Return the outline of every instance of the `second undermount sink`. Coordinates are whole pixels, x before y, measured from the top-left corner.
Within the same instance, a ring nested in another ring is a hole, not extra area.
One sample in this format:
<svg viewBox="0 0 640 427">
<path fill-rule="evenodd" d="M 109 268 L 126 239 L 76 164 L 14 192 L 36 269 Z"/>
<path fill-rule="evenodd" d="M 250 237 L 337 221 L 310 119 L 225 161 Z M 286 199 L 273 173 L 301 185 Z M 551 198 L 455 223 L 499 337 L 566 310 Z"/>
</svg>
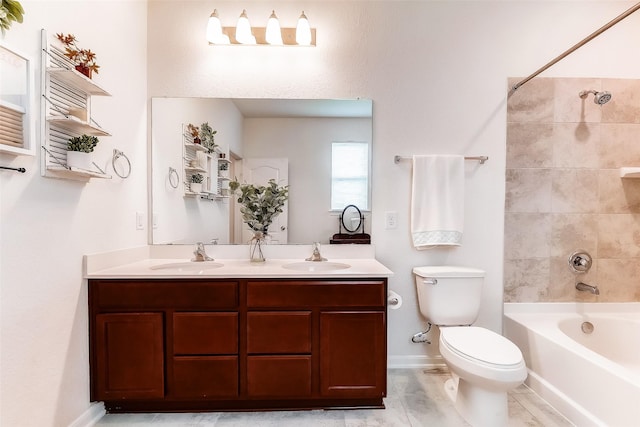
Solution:
<svg viewBox="0 0 640 427">
<path fill-rule="evenodd" d="M 340 270 L 352 267 L 348 264 L 336 262 L 326 261 L 317 262 L 313 261 L 302 261 L 300 262 L 296 262 L 283 265 L 283 268 L 291 270 L 311 272 Z"/>
<path fill-rule="evenodd" d="M 223 264 L 215 262 L 210 261 L 198 262 L 193 262 L 187 261 L 185 262 L 177 262 L 155 265 L 150 267 L 151 270 L 160 270 L 172 272 L 197 273 L 202 273 L 206 271 L 218 268 L 223 267 Z"/>
</svg>

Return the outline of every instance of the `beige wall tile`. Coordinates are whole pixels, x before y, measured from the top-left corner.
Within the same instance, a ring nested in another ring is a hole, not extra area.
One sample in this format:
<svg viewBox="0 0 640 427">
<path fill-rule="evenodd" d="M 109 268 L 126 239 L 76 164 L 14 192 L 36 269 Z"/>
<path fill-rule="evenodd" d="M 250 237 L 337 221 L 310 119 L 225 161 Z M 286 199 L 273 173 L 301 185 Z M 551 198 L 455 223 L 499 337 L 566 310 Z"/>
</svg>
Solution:
<svg viewBox="0 0 640 427">
<path fill-rule="evenodd" d="M 589 273 L 577 274 L 572 271 L 569 265 L 568 260 L 569 256 L 566 257 L 555 257 L 550 259 L 550 275 L 551 279 L 548 291 L 548 301 L 590 301 L 594 297 L 590 293 L 579 291 L 575 288 L 575 284 L 580 281 L 589 284 L 595 283 L 598 271 L 598 261 L 595 259 Z"/>
<path fill-rule="evenodd" d="M 522 301 L 535 302 L 545 300 L 550 277 L 549 276 L 549 258 L 538 258 L 534 259 L 510 260 L 505 261 L 504 281 L 505 281 L 504 297 L 506 302 L 515 302 Z"/>
<path fill-rule="evenodd" d="M 640 166 L 640 124 L 600 124 L 601 133 L 598 145 L 599 168 L 617 168 L 629 166 Z"/>
<path fill-rule="evenodd" d="M 600 298 L 604 301 L 608 301 L 627 302 L 640 300 L 640 259 L 636 258 L 632 259 L 603 259 L 599 261 L 598 278 L 597 284 L 601 293 Z"/>
<path fill-rule="evenodd" d="M 545 122 L 549 123 L 553 121 L 554 95 L 554 86 L 553 79 L 546 78 L 532 79 L 527 84 L 522 86 L 509 97 L 507 105 L 507 122 Z"/>
<path fill-rule="evenodd" d="M 600 138 L 600 124 L 575 123 L 567 123 L 554 125 L 554 136 L 553 163 L 555 167 L 572 168 L 588 168 L 593 169 L 598 167 L 598 145 Z"/>
<path fill-rule="evenodd" d="M 543 168 L 552 166 L 553 158 L 553 136 L 554 127 L 552 123 L 507 123 L 507 148 L 506 152 L 507 160 L 507 164 L 509 168 Z"/>
<path fill-rule="evenodd" d="M 558 123 L 577 122 L 600 122 L 601 118 L 601 108 L 598 104 L 594 103 L 594 96 L 590 93 L 585 99 L 581 99 L 579 95 L 582 91 L 595 90 L 600 91 L 601 87 L 601 79 L 587 79 L 579 78 L 577 79 L 554 79 L 555 88 L 554 93 L 554 122 Z"/>
<path fill-rule="evenodd" d="M 598 216 L 598 256 L 601 258 L 631 258 L 640 257 L 640 214 L 603 214 Z"/>
<path fill-rule="evenodd" d="M 550 255 L 556 257 L 563 257 L 567 260 L 571 254 L 578 250 L 585 250 L 594 258 L 598 256 L 597 248 L 598 240 L 598 215 L 594 214 L 552 214 Z"/>
<path fill-rule="evenodd" d="M 551 171 L 548 169 L 508 169 L 506 172 L 506 189 L 505 206 L 506 212 L 549 212 L 551 208 Z"/>
<path fill-rule="evenodd" d="M 602 123 L 640 123 L 640 80 L 618 79 L 603 79 L 602 86 L 604 90 L 611 92 L 613 100 L 602 106 Z"/>
<path fill-rule="evenodd" d="M 601 169 L 598 174 L 600 192 L 599 197 L 599 212 L 604 213 L 640 213 L 640 179 L 621 179 L 619 169 Z"/>
<path fill-rule="evenodd" d="M 582 213 L 595 213 L 598 211 L 599 201 L 598 177 L 597 170 L 585 169 L 553 169 L 551 173 L 552 180 L 551 211 L 555 213 L 565 212 Z"/>
<path fill-rule="evenodd" d="M 539 258 L 548 257 L 550 253 L 551 215 L 543 213 L 507 213 L 505 216 L 505 259 L 516 259 Z"/>
</svg>

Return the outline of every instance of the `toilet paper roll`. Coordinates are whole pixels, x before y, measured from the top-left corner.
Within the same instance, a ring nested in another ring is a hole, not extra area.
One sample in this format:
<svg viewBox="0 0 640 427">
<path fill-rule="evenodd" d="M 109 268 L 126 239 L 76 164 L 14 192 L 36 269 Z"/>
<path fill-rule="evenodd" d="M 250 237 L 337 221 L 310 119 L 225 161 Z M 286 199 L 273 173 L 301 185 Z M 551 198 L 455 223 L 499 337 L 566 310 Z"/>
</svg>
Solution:
<svg viewBox="0 0 640 427">
<path fill-rule="evenodd" d="M 388 291 L 388 296 L 387 301 L 389 310 L 390 309 L 399 309 L 402 305 L 403 301 L 401 296 L 395 292 L 391 290 Z"/>
</svg>

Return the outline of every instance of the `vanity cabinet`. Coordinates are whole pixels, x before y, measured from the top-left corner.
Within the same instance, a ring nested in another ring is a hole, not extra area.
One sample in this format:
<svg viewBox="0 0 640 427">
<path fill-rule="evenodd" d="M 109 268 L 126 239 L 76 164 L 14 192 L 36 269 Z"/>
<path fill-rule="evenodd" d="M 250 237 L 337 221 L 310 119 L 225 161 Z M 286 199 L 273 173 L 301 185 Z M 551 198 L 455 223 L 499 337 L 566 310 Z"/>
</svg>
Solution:
<svg viewBox="0 0 640 427">
<path fill-rule="evenodd" d="M 386 279 L 192 279 L 89 279 L 91 390 L 92 400 L 102 400 L 109 412 L 154 411 L 239 410 L 346 407 L 382 407 L 386 391 Z"/>
</svg>

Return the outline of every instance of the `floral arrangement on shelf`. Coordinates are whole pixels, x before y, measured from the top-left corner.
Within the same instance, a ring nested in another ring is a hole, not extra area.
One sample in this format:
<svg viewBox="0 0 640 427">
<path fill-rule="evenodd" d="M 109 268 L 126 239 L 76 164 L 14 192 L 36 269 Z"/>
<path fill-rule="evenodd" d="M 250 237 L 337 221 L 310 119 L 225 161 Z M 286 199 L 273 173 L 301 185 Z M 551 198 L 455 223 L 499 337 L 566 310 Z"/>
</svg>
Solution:
<svg viewBox="0 0 640 427">
<path fill-rule="evenodd" d="M 187 126 L 187 130 L 193 139 L 193 143 L 197 144 L 201 144 L 201 139 L 199 138 L 200 132 L 200 128 L 190 123 Z"/>
<path fill-rule="evenodd" d="M 191 175 L 191 182 L 194 183 L 202 183 L 204 179 L 204 177 L 202 174 L 198 173 Z"/>
<path fill-rule="evenodd" d="M 9 30 L 13 22 L 14 21 L 22 24 L 23 20 L 24 10 L 19 2 L 15 0 L 2 0 L 0 3 L 0 27 L 3 35 Z"/>
<path fill-rule="evenodd" d="M 77 44 L 77 38 L 72 34 L 65 35 L 62 33 L 57 33 L 56 36 L 59 41 L 65 46 L 65 51 L 64 55 L 74 63 L 76 70 L 90 78 L 92 77 L 92 72 L 99 73 L 100 66 L 96 64 L 96 54 L 89 49 L 80 49 Z"/>
<path fill-rule="evenodd" d="M 229 163 L 224 161 L 223 161 L 219 163 L 219 170 L 221 171 L 225 171 L 229 169 Z"/>
<path fill-rule="evenodd" d="M 200 136 L 203 147 L 207 148 L 209 153 L 212 153 L 217 145 L 216 145 L 214 141 L 214 137 L 217 131 L 213 130 L 209 124 L 206 122 L 200 125 Z"/>
<path fill-rule="evenodd" d="M 89 153 L 93 152 L 100 139 L 95 136 L 91 136 L 84 134 L 80 136 L 73 137 L 68 140 L 67 147 L 67 151 L 73 151 Z"/>
<path fill-rule="evenodd" d="M 275 180 L 271 179 L 266 186 L 256 186 L 252 184 L 241 184 L 235 179 L 228 184 L 233 195 L 239 191 L 237 202 L 242 205 L 240 209 L 243 221 L 255 232 L 266 235 L 269 227 L 276 216 L 283 212 L 283 207 L 288 198 L 289 186 L 278 186 Z"/>
</svg>

